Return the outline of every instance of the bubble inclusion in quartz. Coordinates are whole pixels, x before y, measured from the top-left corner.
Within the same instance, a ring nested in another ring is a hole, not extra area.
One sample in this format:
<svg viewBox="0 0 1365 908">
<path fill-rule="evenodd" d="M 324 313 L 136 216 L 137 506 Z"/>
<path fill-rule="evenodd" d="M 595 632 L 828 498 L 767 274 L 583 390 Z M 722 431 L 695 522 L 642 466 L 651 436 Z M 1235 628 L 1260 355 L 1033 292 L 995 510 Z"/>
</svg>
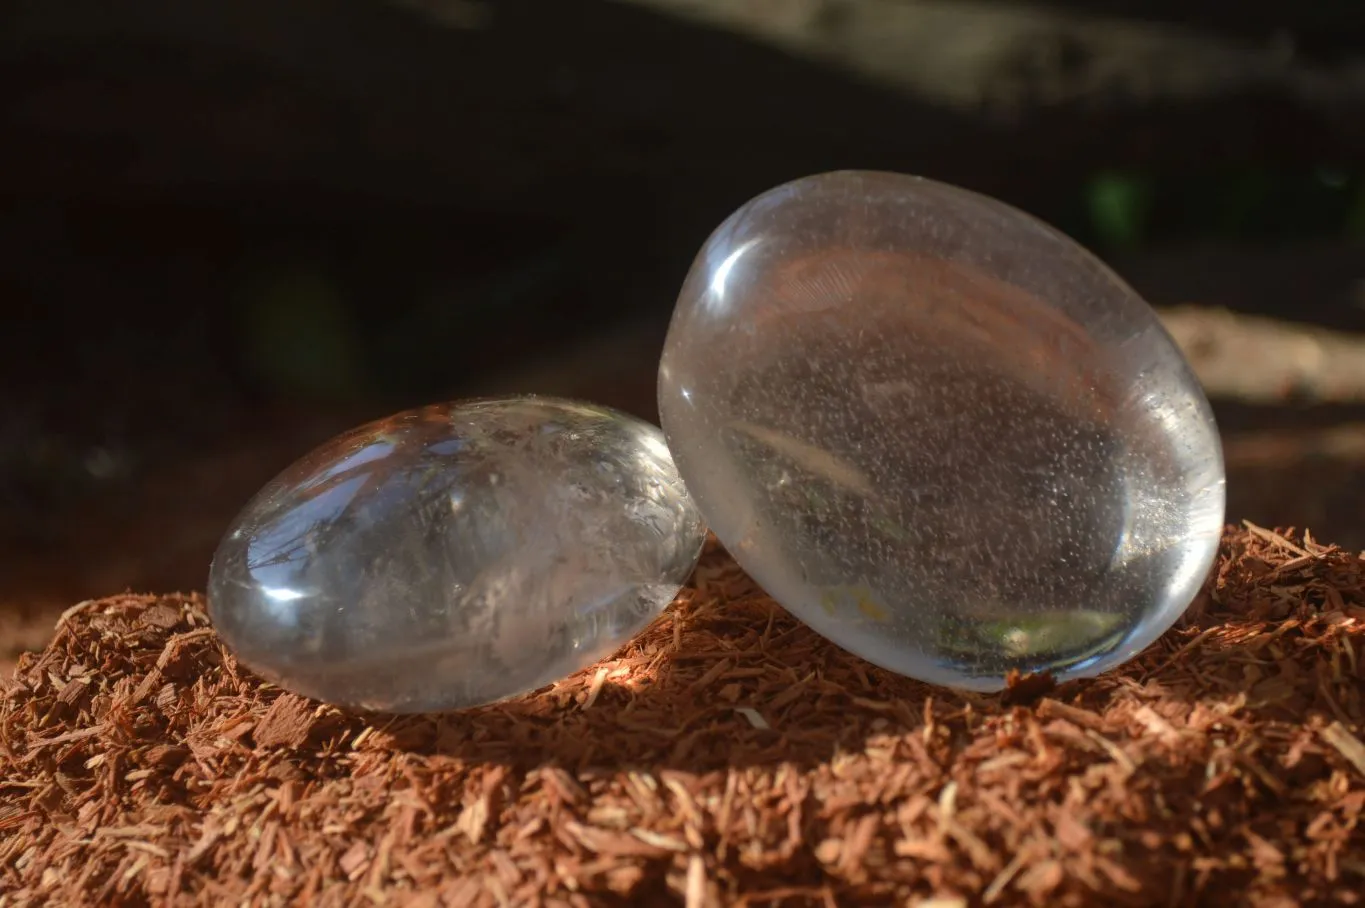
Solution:
<svg viewBox="0 0 1365 908">
<path fill-rule="evenodd" d="M 608 655 L 642 630 L 670 603 L 699 558 L 706 529 L 680 481 L 658 428 L 607 408 L 548 398 L 524 397 L 475 401 L 413 410 L 352 430 L 319 447 L 267 485 L 236 519 L 214 557 L 208 589 L 210 615 L 218 632 L 244 663 L 280 687 L 335 704 L 393 712 L 454 709 L 501 699 L 554 682 Z"/>
<path fill-rule="evenodd" d="M 1051 672 L 1059 678 L 1093 676 L 1132 657 L 1166 630 L 1191 602 L 1214 559 L 1225 512 L 1222 453 L 1210 407 L 1189 367 L 1146 303 L 1096 258 L 1048 226 L 1002 203 L 933 181 L 890 173 L 834 172 L 781 185 L 741 207 L 712 234 L 693 263 L 674 313 L 660 368 L 659 399 L 664 432 L 684 480 L 710 526 L 744 568 L 777 600 L 832 641 L 880 666 L 929 682 L 975 690 L 1000 689 L 1010 671 Z"/>
</svg>

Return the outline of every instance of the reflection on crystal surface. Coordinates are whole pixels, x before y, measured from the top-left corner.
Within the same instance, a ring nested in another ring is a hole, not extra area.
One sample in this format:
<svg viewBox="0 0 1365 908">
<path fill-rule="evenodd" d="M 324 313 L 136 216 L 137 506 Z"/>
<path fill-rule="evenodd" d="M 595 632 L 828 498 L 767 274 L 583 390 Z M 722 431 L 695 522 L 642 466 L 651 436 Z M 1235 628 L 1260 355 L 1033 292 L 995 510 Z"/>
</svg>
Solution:
<svg viewBox="0 0 1365 908">
<path fill-rule="evenodd" d="M 235 521 L 215 556 L 209 580 L 209 606 L 216 629 L 244 663 L 283 687 L 333 703 L 394 712 L 458 708 L 503 698 L 558 680 L 610 653 L 639 632 L 670 603 L 698 559 L 705 531 L 656 428 L 606 408 L 546 398 L 510 398 L 431 407 L 405 413 L 350 431 L 317 449 L 267 485 Z"/>
<path fill-rule="evenodd" d="M 895 174 L 839 172 L 787 183 L 746 204 L 715 231 L 696 259 L 678 301 L 660 368 L 660 406 L 664 429 L 681 473 L 711 527 L 750 574 L 784 605 L 836 643 L 884 667 L 936 683 L 982 690 L 999 689 L 1010 669 L 1090 676 L 1128 659 L 1170 626 L 1193 598 L 1215 555 L 1223 518 L 1223 466 L 1218 434 L 1202 390 L 1148 305 L 1090 254 L 1038 221 L 995 201 L 930 181 Z"/>
</svg>

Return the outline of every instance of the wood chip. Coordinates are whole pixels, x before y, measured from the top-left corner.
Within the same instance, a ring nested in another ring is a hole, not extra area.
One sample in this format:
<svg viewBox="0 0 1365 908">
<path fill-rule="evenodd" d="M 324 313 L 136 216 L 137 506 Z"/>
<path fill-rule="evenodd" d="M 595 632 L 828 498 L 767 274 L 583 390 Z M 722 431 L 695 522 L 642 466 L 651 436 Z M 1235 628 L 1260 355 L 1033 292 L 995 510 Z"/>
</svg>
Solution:
<svg viewBox="0 0 1365 908">
<path fill-rule="evenodd" d="M 685 908 L 703 908 L 706 900 L 706 876 L 704 859 L 699 855 L 694 855 L 689 859 L 684 902 Z"/>
<path fill-rule="evenodd" d="M 312 727 L 316 703 L 290 693 L 279 697 L 255 726 L 254 735 L 257 744 L 263 748 L 277 747 L 298 748 L 306 742 Z"/>
<path fill-rule="evenodd" d="M 585 710 L 592 708 L 601 692 L 607 678 L 609 671 L 608 667 L 603 666 L 596 671 L 589 686 L 588 691 L 581 708 Z"/>
<path fill-rule="evenodd" d="M 1098 731 L 1104 728 L 1104 722 L 1103 717 L 1087 710 L 1067 705 L 1051 699 L 1043 699 L 1038 703 L 1037 710 L 1039 716 L 1046 718 L 1061 718 L 1071 722 L 1085 729 Z"/>
<path fill-rule="evenodd" d="M 753 728 L 763 730 L 772 728 L 757 710 L 749 707 L 737 707 L 735 711 L 744 717 Z"/>
<path fill-rule="evenodd" d="M 1353 735 L 1338 721 L 1334 721 L 1320 732 L 1323 738 L 1330 744 L 1365 778 L 1365 745 Z"/>
</svg>

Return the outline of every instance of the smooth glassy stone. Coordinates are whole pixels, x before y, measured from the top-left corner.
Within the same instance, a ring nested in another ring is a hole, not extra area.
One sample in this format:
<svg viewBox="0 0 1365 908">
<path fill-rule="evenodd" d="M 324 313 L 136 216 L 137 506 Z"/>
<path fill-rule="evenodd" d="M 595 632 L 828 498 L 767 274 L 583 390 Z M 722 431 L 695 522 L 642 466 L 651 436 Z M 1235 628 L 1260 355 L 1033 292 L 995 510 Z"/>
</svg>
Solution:
<svg viewBox="0 0 1365 908">
<path fill-rule="evenodd" d="M 552 683 L 608 655 L 636 635 L 669 605 L 699 558 L 705 531 L 657 428 L 610 409 L 557 399 L 524 397 L 473 401 L 408 411 L 345 433 L 305 456 L 266 486 L 236 519 L 214 557 L 208 587 L 209 611 L 216 630 L 244 664 L 279 686 L 328 703 L 390 712 L 447 710 L 494 701 Z"/>
<path fill-rule="evenodd" d="M 997 201 L 928 180 L 888 173 L 836 172 L 797 180 L 760 195 L 733 214 L 707 240 L 684 283 L 660 363 L 661 422 L 680 473 L 711 528 L 753 578 L 779 602 L 833 642 L 885 668 L 932 683 L 982 691 L 1002 688 L 1010 671 L 1051 672 L 1058 678 L 1092 676 L 1131 658 L 1170 626 L 1194 598 L 1216 555 L 1224 513 L 1224 473 L 1218 432 L 1201 386 L 1148 305 L 1096 258 L 1053 229 Z"/>
</svg>

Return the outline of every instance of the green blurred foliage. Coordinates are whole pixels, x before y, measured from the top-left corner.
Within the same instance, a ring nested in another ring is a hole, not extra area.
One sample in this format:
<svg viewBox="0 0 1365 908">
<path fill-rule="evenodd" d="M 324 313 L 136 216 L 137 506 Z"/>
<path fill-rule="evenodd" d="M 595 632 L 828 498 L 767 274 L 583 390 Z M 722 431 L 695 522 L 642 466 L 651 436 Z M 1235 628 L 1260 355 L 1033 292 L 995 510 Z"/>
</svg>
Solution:
<svg viewBox="0 0 1365 908">
<path fill-rule="evenodd" d="M 1356 180 L 1353 200 L 1347 217 L 1346 230 L 1348 235 L 1354 237 L 1365 238 L 1365 175 Z"/>
<path fill-rule="evenodd" d="M 1149 243 L 1171 244 L 1193 239 L 1288 240 L 1325 236 L 1360 235 L 1365 231 L 1365 176 L 1331 166 L 1285 172 L 1264 168 L 1231 168 L 1196 174 L 1144 175 L 1102 172 L 1091 177 L 1080 190 L 1088 216 L 1076 238 L 1103 251 L 1129 251 Z"/>
<path fill-rule="evenodd" d="M 424 387 L 450 371 L 444 364 L 456 348 L 486 350 L 507 345 L 508 335 L 523 318 L 533 319 L 554 305 L 556 290 L 571 283 L 573 270 L 592 253 L 586 237 L 575 236 L 531 250 L 478 277 L 412 287 L 410 297 L 392 322 L 374 336 L 369 347 L 379 381 L 386 392 L 401 393 Z"/>
<path fill-rule="evenodd" d="M 1261 169 L 1234 170 L 1211 179 L 1201 181 L 1190 188 L 1191 207 L 1186 215 L 1187 220 L 1220 237 L 1240 237 L 1256 231 L 1255 226 L 1275 195 L 1276 187 L 1273 175 Z"/>
<path fill-rule="evenodd" d="M 1092 227 L 1100 244 L 1109 249 L 1130 250 L 1139 247 L 1146 237 L 1153 197 L 1153 185 L 1150 179 L 1139 175 L 1114 172 L 1105 172 L 1092 177 L 1085 191 Z"/>
<path fill-rule="evenodd" d="M 342 291 L 326 275 L 303 265 L 255 275 L 240 289 L 244 362 L 252 378 L 281 393 L 323 397 L 341 397 L 366 389 L 363 345 Z"/>
</svg>

